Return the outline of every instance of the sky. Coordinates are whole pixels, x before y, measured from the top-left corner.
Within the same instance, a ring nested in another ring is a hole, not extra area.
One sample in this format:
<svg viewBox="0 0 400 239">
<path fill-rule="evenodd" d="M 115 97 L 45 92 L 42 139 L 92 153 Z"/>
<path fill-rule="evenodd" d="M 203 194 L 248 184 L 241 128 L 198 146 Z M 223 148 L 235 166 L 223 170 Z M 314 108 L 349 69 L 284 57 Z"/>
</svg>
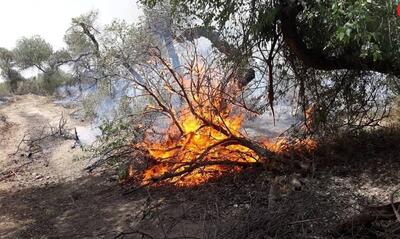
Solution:
<svg viewBox="0 0 400 239">
<path fill-rule="evenodd" d="M 4 47 L 10 49 L 14 47 L 17 40 L 24 36 L 29 37 L 35 35 L 40 35 L 56 49 L 60 49 L 64 46 L 63 37 L 71 22 L 71 18 L 75 17 L 92 10 L 99 10 L 99 24 L 105 24 L 111 22 L 114 18 L 123 19 L 129 22 L 133 22 L 137 20 L 141 12 L 135 0 L 0 0 L 0 47 Z"/>
</svg>

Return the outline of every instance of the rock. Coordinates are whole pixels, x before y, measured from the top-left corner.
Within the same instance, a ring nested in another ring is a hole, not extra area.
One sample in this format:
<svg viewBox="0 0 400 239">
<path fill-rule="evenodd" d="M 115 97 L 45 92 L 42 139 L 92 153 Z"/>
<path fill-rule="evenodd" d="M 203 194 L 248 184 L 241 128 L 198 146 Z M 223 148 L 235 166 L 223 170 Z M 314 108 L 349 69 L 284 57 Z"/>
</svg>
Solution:
<svg viewBox="0 0 400 239">
<path fill-rule="evenodd" d="M 38 180 L 43 178 L 43 176 L 39 175 L 38 174 L 35 178 Z"/>
</svg>

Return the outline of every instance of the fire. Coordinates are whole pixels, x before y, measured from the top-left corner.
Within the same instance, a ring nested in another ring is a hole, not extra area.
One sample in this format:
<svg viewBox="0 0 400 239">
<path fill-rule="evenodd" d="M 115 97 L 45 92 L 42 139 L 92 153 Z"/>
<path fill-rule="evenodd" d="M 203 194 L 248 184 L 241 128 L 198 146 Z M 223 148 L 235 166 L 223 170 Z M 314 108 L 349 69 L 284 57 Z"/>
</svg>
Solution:
<svg viewBox="0 0 400 239">
<path fill-rule="evenodd" d="M 244 162 L 250 163 L 259 162 L 263 160 L 249 148 L 239 145 L 233 145 L 217 147 L 212 148 L 203 158 L 200 158 L 202 154 L 208 150 L 229 137 L 210 127 L 205 127 L 203 123 L 191 114 L 188 113 L 183 115 L 179 120 L 183 126 L 184 134 L 180 137 L 176 137 L 177 133 L 176 127 L 169 131 L 167 138 L 158 142 L 148 140 L 144 143 L 149 152 L 150 156 L 155 159 L 157 163 L 145 171 L 143 175 L 143 183 L 145 184 L 154 180 L 161 179 L 166 175 L 183 172 L 197 162 L 216 162 L 221 161 Z M 183 187 L 199 185 L 204 183 L 211 179 L 222 175 L 228 172 L 236 172 L 241 169 L 236 166 L 211 165 L 204 166 L 184 174 L 168 179 L 167 182 Z M 271 151 L 277 153 L 281 153 L 289 151 L 289 144 L 294 149 L 303 149 L 311 150 L 315 149 L 316 145 L 315 141 L 309 139 L 290 142 L 284 138 L 280 138 L 274 141 L 269 140 L 265 140 L 261 143 Z M 224 122 L 224 124 L 233 134 L 237 136 L 241 135 L 241 130 L 243 119 L 243 115 L 229 116 L 213 119 L 220 123 Z"/>
<path fill-rule="evenodd" d="M 175 117 L 171 117 L 172 122 L 162 139 L 154 139 L 151 135 L 147 136 L 141 145 L 148 150 L 150 156 L 155 162 L 143 172 L 142 179 L 143 184 L 162 181 L 178 186 L 193 186 L 205 183 L 209 180 L 228 172 L 236 172 L 242 169 L 238 165 L 265 162 L 255 151 L 231 139 L 245 138 L 246 136 L 242 129 L 242 125 L 245 115 L 242 109 L 231 104 L 227 100 L 219 90 L 220 80 L 212 81 L 208 79 L 218 79 L 218 74 L 206 71 L 204 65 L 198 64 L 193 68 L 190 80 L 180 76 L 178 84 L 181 88 L 186 105 L 178 112 L 173 112 Z M 284 151 L 287 144 L 286 139 L 280 139 L 275 142 L 265 140 L 261 145 L 273 152 L 279 152 Z M 237 89 L 227 87 L 230 96 L 234 96 Z"/>
<path fill-rule="evenodd" d="M 316 150 L 317 146 L 317 142 L 314 140 L 310 138 L 302 139 L 297 139 L 289 140 L 288 138 L 282 137 L 276 139 L 272 141 L 268 139 L 263 139 L 262 141 L 263 145 L 273 152 L 282 154 L 291 151 L 299 151 L 297 152 L 304 151 L 311 152 Z"/>
<path fill-rule="evenodd" d="M 167 139 L 157 142 L 147 141 L 146 145 L 149 150 L 150 156 L 157 160 L 157 164 L 149 169 L 145 171 L 143 180 L 146 182 L 153 179 L 158 178 L 169 172 L 179 173 L 190 167 L 193 163 L 202 162 L 232 161 L 239 162 L 255 162 L 261 159 L 249 149 L 240 145 L 219 146 L 212 147 L 225 140 L 229 137 L 211 127 L 205 127 L 203 123 L 193 115 L 188 113 L 183 115 L 179 120 L 180 121 L 184 132 L 182 136 L 177 139 L 173 136 L 177 134 L 176 130 L 172 132 L 170 131 Z M 178 186 L 191 186 L 201 184 L 213 177 L 218 176 L 227 171 L 236 171 L 240 169 L 235 167 L 216 165 L 208 165 L 181 176 L 172 178 L 170 182 Z M 239 115 L 228 117 L 217 117 L 212 120 L 220 125 L 222 124 L 229 129 L 232 134 L 239 136 L 243 118 L 244 117 Z M 208 149 L 209 151 L 206 155 L 202 156 Z"/>
</svg>

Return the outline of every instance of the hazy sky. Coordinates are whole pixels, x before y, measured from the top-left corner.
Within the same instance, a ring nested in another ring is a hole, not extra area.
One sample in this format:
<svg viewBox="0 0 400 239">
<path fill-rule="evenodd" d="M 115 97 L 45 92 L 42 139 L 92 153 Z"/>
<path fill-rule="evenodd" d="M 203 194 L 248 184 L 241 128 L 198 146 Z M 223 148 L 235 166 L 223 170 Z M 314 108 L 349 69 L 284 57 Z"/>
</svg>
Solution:
<svg viewBox="0 0 400 239">
<path fill-rule="evenodd" d="M 140 13 L 136 0 L 0 0 L 0 47 L 5 47 L 10 49 L 14 47 L 16 40 L 24 36 L 40 35 L 50 43 L 57 49 L 63 46 L 63 37 L 66 30 L 70 25 L 72 17 L 78 16 L 91 10 L 99 10 L 99 19 L 102 24 L 107 23 L 115 18 L 124 19 L 130 22 L 137 20 Z"/>
</svg>

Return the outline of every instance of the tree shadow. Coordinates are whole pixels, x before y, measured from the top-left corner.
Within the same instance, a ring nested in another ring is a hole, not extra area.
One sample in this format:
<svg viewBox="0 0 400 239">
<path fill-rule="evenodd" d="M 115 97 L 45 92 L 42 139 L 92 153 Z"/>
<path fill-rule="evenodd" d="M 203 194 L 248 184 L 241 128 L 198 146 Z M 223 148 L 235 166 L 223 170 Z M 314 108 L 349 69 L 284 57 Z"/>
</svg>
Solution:
<svg viewBox="0 0 400 239">
<path fill-rule="evenodd" d="M 104 177 L 100 176 L 86 176 L 73 181 L 49 184 L 43 187 L 35 187 L 19 190 L 15 192 L 0 192 L 0 214 L 5 225 L 14 225 L 0 229 L 0 238 L 109 238 L 114 236 L 125 229 L 126 221 L 131 217 L 140 201 L 130 200 L 126 197 L 122 197 L 118 186 L 110 182 L 106 182 Z"/>
</svg>

